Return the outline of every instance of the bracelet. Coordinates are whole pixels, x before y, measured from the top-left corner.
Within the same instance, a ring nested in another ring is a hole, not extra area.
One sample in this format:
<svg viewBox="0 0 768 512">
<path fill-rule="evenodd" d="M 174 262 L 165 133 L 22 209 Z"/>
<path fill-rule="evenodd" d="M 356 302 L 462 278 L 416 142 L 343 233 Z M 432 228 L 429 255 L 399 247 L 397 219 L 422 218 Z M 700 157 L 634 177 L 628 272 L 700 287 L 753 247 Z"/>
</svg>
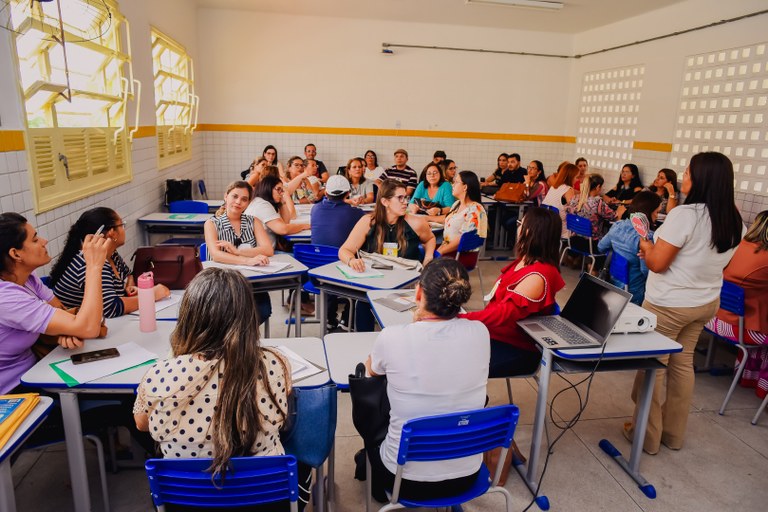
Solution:
<svg viewBox="0 0 768 512">
<path fill-rule="evenodd" d="M 676 195 L 671 195 L 667 198 L 670 199 L 676 199 Z"/>
</svg>

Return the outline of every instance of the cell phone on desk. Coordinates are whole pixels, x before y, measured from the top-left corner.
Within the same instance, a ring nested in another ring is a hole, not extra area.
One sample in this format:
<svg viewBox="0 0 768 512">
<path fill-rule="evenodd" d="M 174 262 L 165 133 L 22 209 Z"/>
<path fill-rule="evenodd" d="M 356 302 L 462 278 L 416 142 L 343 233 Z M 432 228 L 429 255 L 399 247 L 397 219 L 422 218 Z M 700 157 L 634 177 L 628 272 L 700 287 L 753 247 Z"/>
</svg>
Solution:
<svg viewBox="0 0 768 512">
<path fill-rule="evenodd" d="M 392 270 L 394 269 L 393 265 L 389 265 L 377 262 L 375 262 L 370 266 L 374 269 L 385 270 Z"/>
<path fill-rule="evenodd" d="M 107 348 L 94 351 L 71 355 L 71 362 L 76 365 L 112 358 L 119 357 L 119 352 L 117 348 Z"/>
</svg>

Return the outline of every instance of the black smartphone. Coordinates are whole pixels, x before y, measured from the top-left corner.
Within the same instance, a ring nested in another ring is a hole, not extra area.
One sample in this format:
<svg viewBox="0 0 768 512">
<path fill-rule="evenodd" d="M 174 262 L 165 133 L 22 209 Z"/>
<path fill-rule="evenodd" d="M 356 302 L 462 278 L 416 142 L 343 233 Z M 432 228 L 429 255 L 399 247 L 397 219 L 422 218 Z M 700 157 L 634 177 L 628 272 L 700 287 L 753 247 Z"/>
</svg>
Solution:
<svg viewBox="0 0 768 512">
<path fill-rule="evenodd" d="M 120 355 L 117 348 L 108 348 L 104 349 L 77 354 L 71 356 L 72 363 L 76 365 L 91 362 L 117 357 Z"/>
</svg>

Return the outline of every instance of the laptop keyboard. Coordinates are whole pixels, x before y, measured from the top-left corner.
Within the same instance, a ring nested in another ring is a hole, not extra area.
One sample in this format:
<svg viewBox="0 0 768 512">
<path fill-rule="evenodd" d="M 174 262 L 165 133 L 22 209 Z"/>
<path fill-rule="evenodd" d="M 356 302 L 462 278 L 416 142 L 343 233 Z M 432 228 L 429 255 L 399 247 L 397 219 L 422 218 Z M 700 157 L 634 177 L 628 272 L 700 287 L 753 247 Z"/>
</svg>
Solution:
<svg viewBox="0 0 768 512">
<path fill-rule="evenodd" d="M 568 325 L 555 317 L 544 317 L 536 320 L 548 329 L 557 334 L 565 341 L 573 345 L 591 344 L 595 341 L 588 338 L 573 329 Z"/>
</svg>

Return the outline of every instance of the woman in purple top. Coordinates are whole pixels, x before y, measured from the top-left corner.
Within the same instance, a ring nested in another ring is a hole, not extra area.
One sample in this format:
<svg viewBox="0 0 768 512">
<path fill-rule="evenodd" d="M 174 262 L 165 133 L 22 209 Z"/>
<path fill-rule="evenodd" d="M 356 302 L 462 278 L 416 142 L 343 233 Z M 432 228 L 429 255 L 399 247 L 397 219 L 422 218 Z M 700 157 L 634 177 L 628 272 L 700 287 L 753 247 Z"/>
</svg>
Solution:
<svg viewBox="0 0 768 512">
<path fill-rule="evenodd" d="M 81 307 L 76 315 L 61 309 L 61 303 L 34 273 L 36 269 L 49 263 L 51 259 L 47 251 L 47 240 L 41 237 L 22 215 L 11 212 L 0 214 L 0 394 L 12 392 L 19 386 L 21 376 L 37 362 L 30 348 L 41 334 L 58 335 L 58 343 L 65 348 L 75 348 L 83 346 L 83 339 L 98 337 L 102 315 L 102 289 L 101 272 L 107 256 L 114 251 L 113 241 L 102 236 L 86 235 L 82 249 L 86 265 L 86 277 L 84 297 Z"/>
</svg>

